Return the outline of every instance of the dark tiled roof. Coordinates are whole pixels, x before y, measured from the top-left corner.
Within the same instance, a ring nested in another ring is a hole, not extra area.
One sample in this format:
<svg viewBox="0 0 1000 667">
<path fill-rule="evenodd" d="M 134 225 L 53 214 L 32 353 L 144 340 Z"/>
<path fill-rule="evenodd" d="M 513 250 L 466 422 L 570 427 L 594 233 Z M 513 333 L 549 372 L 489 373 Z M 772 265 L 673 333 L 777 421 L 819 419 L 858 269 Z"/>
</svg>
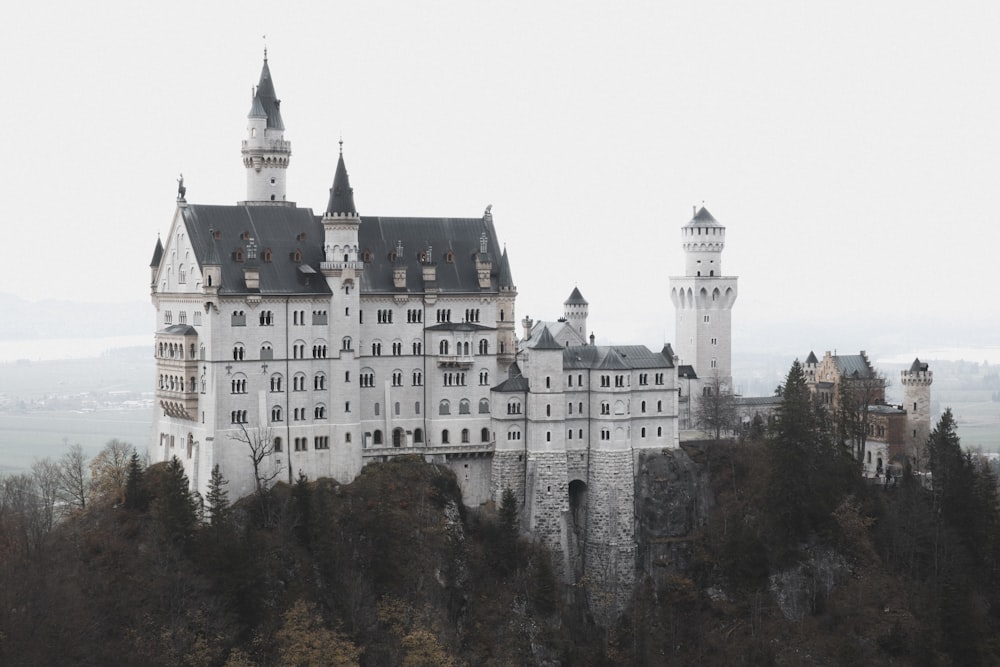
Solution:
<svg viewBox="0 0 1000 667">
<path fill-rule="evenodd" d="M 862 353 L 858 355 L 840 355 L 833 357 L 837 367 L 843 377 L 856 377 L 862 379 L 868 379 L 874 376 L 874 371 L 867 359 Z"/>
<path fill-rule="evenodd" d="M 493 259 L 500 256 L 492 218 L 407 218 L 363 216 L 359 234 L 359 252 L 370 252 L 374 261 L 365 265 L 360 286 L 364 292 L 395 292 L 392 257 L 399 243 L 402 249 L 395 266 L 400 267 L 399 258 L 404 262 L 408 289 L 416 291 L 423 291 L 421 254 L 428 250 L 432 252 L 431 261 L 436 265 L 436 287 L 441 292 L 481 293 L 476 266 L 476 258 L 480 249 L 480 238 L 484 232 L 487 238 L 487 256 Z M 498 290 L 502 282 L 500 278 L 502 267 L 493 260 L 491 272 L 491 290 Z"/>
<path fill-rule="evenodd" d="M 526 393 L 529 389 L 528 379 L 524 378 L 516 361 L 508 370 L 508 378 L 495 387 L 493 387 L 491 391 L 511 393 Z"/>
<path fill-rule="evenodd" d="M 564 303 L 564 305 L 588 305 L 588 303 L 581 293 L 577 287 L 574 288 L 570 295 Z"/>
<path fill-rule="evenodd" d="M 782 402 L 782 398 L 778 396 L 748 397 L 738 396 L 734 398 L 737 406 L 753 407 L 766 406 L 773 406 L 777 407 Z"/>
<path fill-rule="evenodd" d="M 255 112 L 259 115 L 258 106 L 266 115 L 268 128 L 284 130 L 284 127 L 280 112 L 280 100 L 277 99 L 267 60 L 265 57 L 252 108 L 249 116 L 254 116 Z"/>
<path fill-rule="evenodd" d="M 547 327 L 543 327 L 540 333 L 536 336 L 534 336 L 526 342 L 526 347 L 536 350 L 563 350 L 564 348 L 556 342 L 552 335 L 549 331 Z"/>
<path fill-rule="evenodd" d="M 285 206 L 245 206 L 188 205 L 179 209 L 200 264 L 219 264 L 222 268 L 220 294 L 246 293 L 243 271 L 247 264 L 236 260 L 236 252 L 241 251 L 245 258 L 248 241 L 244 235 L 252 238 L 257 248 L 261 292 L 267 294 L 328 294 L 328 287 L 320 272 L 323 253 L 324 232 L 321 220 L 308 209 Z M 420 253 L 431 246 L 436 259 L 436 286 L 439 292 L 480 293 L 475 259 L 479 252 L 482 233 L 487 235 L 487 258 L 500 256 L 492 221 L 481 218 L 398 218 L 362 217 L 359 232 L 359 251 L 371 253 L 372 261 L 365 264 L 361 282 L 363 292 L 394 292 L 393 266 L 406 266 L 408 289 L 419 292 L 424 290 Z M 501 267 L 492 262 L 491 290 L 499 288 Z M 391 258 L 398 240 L 404 250 L 394 264 Z M 297 252 L 301 261 L 293 260 Z"/>
<path fill-rule="evenodd" d="M 639 345 L 619 346 L 605 346 L 584 345 L 564 348 L 563 353 L 563 369 L 603 369 L 607 368 L 630 369 L 661 368 L 673 368 L 672 358 L 667 358 L 661 353 L 654 353 L 644 346 Z"/>
<path fill-rule="evenodd" d="M 184 324 L 177 324 L 175 325 L 168 326 L 157 333 L 173 335 L 182 335 L 186 336 L 191 335 L 197 335 L 197 331 L 192 326 Z"/>
<path fill-rule="evenodd" d="M 460 322 L 454 323 L 448 322 L 425 327 L 429 331 L 484 331 L 493 330 L 495 328 L 471 322 Z"/>
<path fill-rule="evenodd" d="M 910 372 L 923 372 L 929 370 L 929 364 L 920 362 L 919 358 L 915 358 L 915 360 L 910 368 Z"/>
<path fill-rule="evenodd" d="M 164 250 L 161 240 L 158 237 L 152 258 L 150 263 L 150 267 L 158 267 L 162 258 Z"/>
<path fill-rule="evenodd" d="M 669 343 L 665 343 L 660 353 L 665 359 L 673 360 L 676 356 Z"/>
<path fill-rule="evenodd" d="M 698 379 L 695 371 L 692 365 L 679 365 L 678 368 L 678 377 L 688 379 Z"/>
<path fill-rule="evenodd" d="M 201 265 L 210 264 L 217 260 L 221 268 L 220 294 L 247 294 L 244 278 L 245 262 L 237 261 L 235 255 L 238 250 L 246 257 L 249 240 L 244 239 L 244 234 L 253 239 L 257 249 L 261 293 L 278 294 L 328 294 L 329 290 L 325 281 L 317 274 L 308 275 L 298 271 L 300 264 L 308 265 L 317 271 L 323 258 L 322 245 L 324 237 L 323 226 L 310 210 L 284 206 L 233 206 L 189 205 L 180 209 L 188 234 Z M 293 261 L 296 250 L 300 253 L 301 262 Z M 213 236 L 213 232 L 219 236 L 217 241 Z M 266 259 L 270 252 L 271 262 Z"/>
<path fill-rule="evenodd" d="M 818 364 L 818 360 L 816 356 L 813 351 L 811 351 L 805 361 L 805 364 Z"/>
<path fill-rule="evenodd" d="M 356 213 L 356 209 L 353 197 L 353 190 L 350 185 L 348 176 L 342 152 L 338 159 L 333 185 L 330 190 L 330 194 L 326 210 L 327 213 L 346 213 L 351 214 Z"/>
<path fill-rule="evenodd" d="M 721 226 L 707 210 L 705 207 L 701 207 L 694 216 L 687 224 L 687 226 L 697 227 L 716 226 Z"/>
</svg>

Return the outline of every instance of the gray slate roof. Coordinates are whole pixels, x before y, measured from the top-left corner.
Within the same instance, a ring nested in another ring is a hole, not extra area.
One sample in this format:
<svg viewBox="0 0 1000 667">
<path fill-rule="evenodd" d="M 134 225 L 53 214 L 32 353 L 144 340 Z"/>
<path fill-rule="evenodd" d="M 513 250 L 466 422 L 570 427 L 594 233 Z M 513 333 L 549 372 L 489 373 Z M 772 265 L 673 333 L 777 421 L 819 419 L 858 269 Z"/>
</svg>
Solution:
<svg viewBox="0 0 1000 667">
<path fill-rule="evenodd" d="M 244 294 L 246 290 L 243 273 L 246 263 L 235 260 L 237 251 L 247 254 L 247 234 L 256 244 L 260 279 L 260 292 L 264 294 L 329 294 L 329 289 L 320 272 L 323 253 L 324 232 L 321 219 L 309 209 L 284 206 L 235 205 L 229 206 L 190 204 L 179 209 L 200 265 L 219 263 L 222 268 L 221 294 Z M 431 246 L 436 267 L 436 286 L 439 292 L 480 293 L 475 257 L 479 254 L 481 234 L 487 234 L 487 258 L 500 257 L 492 218 L 391 218 L 362 216 L 359 231 L 359 252 L 370 252 L 372 262 L 365 264 L 360 285 L 363 293 L 380 292 L 395 293 L 391 255 L 400 241 L 403 249 L 395 264 L 406 266 L 408 290 L 420 292 L 424 289 L 420 254 Z M 491 290 L 498 290 L 501 284 L 501 263 L 492 260 Z M 293 261 L 296 251 L 301 255 L 301 262 Z M 267 250 L 272 260 L 267 261 Z"/>
<path fill-rule="evenodd" d="M 673 368 L 672 358 L 665 357 L 662 353 L 653 352 L 641 345 L 605 346 L 584 345 L 564 348 L 563 353 L 563 368 L 567 370 L 586 369 L 620 369 Z"/>
<path fill-rule="evenodd" d="M 338 159 L 333 185 L 330 190 L 330 194 L 326 210 L 327 213 L 347 213 L 352 214 L 357 212 L 353 197 L 353 189 L 350 185 L 348 175 L 344 161 L 342 151 Z"/>
<path fill-rule="evenodd" d="M 524 378 L 518 364 L 515 361 L 508 370 L 508 378 L 496 386 L 491 389 L 491 391 L 507 393 L 526 393 L 529 389 L 529 384 L 527 378 Z"/>
<path fill-rule="evenodd" d="M 589 305 L 585 298 L 582 295 L 578 288 L 574 286 L 574 288 L 570 295 L 564 303 L 564 305 Z"/>
<path fill-rule="evenodd" d="M 870 365 L 867 359 L 864 355 L 838 355 L 833 357 L 838 369 L 843 377 L 853 377 L 856 372 L 859 379 L 868 379 L 874 377 L 874 370 Z"/>
<path fill-rule="evenodd" d="M 686 226 L 693 227 L 698 227 L 721 226 L 707 210 L 705 207 L 701 207 L 690 221 L 688 222 Z"/>
<path fill-rule="evenodd" d="M 158 238 L 156 244 L 152 258 L 150 263 L 150 267 L 153 268 L 158 267 L 161 261 L 164 250 L 164 248 L 160 238 Z"/>
<path fill-rule="evenodd" d="M 564 350 L 563 346 L 559 345 L 555 340 L 547 327 L 543 327 L 538 335 L 533 335 L 526 343 L 526 347 L 536 350 Z"/>
<path fill-rule="evenodd" d="M 922 362 L 920 362 L 919 358 L 915 358 L 915 359 L 909 370 L 912 372 L 926 372 L 929 368 L 929 364 Z"/>
<path fill-rule="evenodd" d="M 285 130 L 280 112 L 280 102 L 277 98 L 266 57 L 265 57 L 258 85 L 248 117 L 259 117 L 262 110 L 267 118 L 267 127 L 272 129 Z"/>
<path fill-rule="evenodd" d="M 818 360 L 816 356 L 811 350 L 805 361 L 805 364 L 818 364 Z"/>
</svg>

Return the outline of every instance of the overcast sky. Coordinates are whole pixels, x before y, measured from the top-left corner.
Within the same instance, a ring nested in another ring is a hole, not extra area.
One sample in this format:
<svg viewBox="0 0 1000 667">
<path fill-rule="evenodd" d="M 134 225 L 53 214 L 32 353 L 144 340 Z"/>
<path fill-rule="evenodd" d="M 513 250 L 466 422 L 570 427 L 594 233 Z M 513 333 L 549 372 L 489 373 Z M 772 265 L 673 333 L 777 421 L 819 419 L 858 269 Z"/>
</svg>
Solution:
<svg viewBox="0 0 1000 667">
<path fill-rule="evenodd" d="M 667 279 L 684 271 L 679 229 L 702 202 L 728 230 L 723 271 L 741 277 L 734 315 L 735 347 L 794 339 L 797 352 L 854 344 L 835 337 L 832 322 L 853 322 L 870 350 L 944 328 L 939 345 L 984 342 L 1000 324 L 997 271 L 1000 242 L 1000 38 L 1000 2 L 859 2 L 463 2 L 106 2 L 16 3 L 0 24 L 3 142 L 4 241 L 0 246 L 0 290 L 33 300 L 135 301 L 148 299 L 150 257 L 158 234 L 168 232 L 180 171 L 191 203 L 234 203 L 246 195 L 240 149 L 266 36 L 269 61 L 293 153 L 288 178 L 289 198 L 320 212 L 327 199 L 340 137 L 361 214 L 476 217 L 491 203 L 498 233 L 510 254 L 521 316 L 555 319 L 575 284 L 590 302 L 591 327 L 601 340 L 658 345 L 675 337 Z"/>
</svg>

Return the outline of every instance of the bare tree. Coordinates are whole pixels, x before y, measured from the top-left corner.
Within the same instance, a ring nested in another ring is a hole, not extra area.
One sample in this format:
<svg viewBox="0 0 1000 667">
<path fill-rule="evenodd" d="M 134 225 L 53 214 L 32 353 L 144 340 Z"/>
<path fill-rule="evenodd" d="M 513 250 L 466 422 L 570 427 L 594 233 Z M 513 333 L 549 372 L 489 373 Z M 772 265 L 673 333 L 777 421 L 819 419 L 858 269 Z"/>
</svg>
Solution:
<svg viewBox="0 0 1000 667">
<path fill-rule="evenodd" d="M 703 395 L 699 398 L 695 416 L 697 423 L 701 429 L 709 433 L 714 432 L 715 439 L 719 440 L 723 432 L 728 432 L 735 429 L 739 420 L 735 397 L 717 373 L 703 385 Z"/>
<path fill-rule="evenodd" d="M 239 426 L 239 432 L 231 437 L 235 440 L 247 445 L 252 463 L 255 485 L 255 492 L 259 495 L 265 494 L 273 481 L 279 475 L 280 470 L 276 468 L 272 471 L 266 471 L 264 463 L 274 452 L 273 440 L 270 428 L 253 427 L 249 428 L 242 422 Z"/>
<path fill-rule="evenodd" d="M 882 372 L 874 372 L 867 376 L 862 376 L 857 372 L 841 377 L 838 389 L 838 422 L 842 439 L 847 445 L 863 470 L 865 464 L 867 447 L 867 442 L 871 421 L 871 407 L 884 404 L 885 391 L 889 383 Z"/>
<path fill-rule="evenodd" d="M 90 463 L 92 490 L 96 497 L 112 499 L 116 503 L 124 502 L 124 495 L 128 474 L 129 460 L 135 448 L 129 443 L 118 439 L 111 439 L 102 450 Z"/>
<path fill-rule="evenodd" d="M 56 464 L 58 468 L 58 496 L 66 511 L 81 510 L 85 509 L 89 500 L 90 488 L 90 481 L 87 472 L 87 459 L 81 445 L 77 444 L 70 447 L 69 451 L 61 457 Z"/>
</svg>

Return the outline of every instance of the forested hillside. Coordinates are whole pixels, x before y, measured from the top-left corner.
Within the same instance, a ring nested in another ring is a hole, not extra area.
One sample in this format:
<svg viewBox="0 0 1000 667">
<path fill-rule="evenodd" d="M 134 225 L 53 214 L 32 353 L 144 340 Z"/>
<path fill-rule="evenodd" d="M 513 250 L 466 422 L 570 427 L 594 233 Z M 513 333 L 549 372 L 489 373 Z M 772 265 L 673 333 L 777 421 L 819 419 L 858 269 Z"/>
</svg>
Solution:
<svg viewBox="0 0 1000 667">
<path fill-rule="evenodd" d="M 929 453 L 935 476 L 933 488 L 907 473 L 888 486 L 865 484 L 838 439 L 835 419 L 813 405 L 794 366 L 784 386 L 784 410 L 771 432 L 744 442 L 718 442 L 684 451 L 707 474 L 714 503 L 701 528 L 656 547 L 679 557 L 641 564 L 634 601 L 611 628 L 596 627 L 585 609 L 584 587 L 557 584 L 547 556 L 517 534 L 517 507 L 509 495 L 498 509 L 465 511 L 451 472 L 409 457 L 368 466 L 352 484 L 303 479 L 231 503 L 219 474 L 203 504 L 190 496 L 180 465 L 160 464 L 146 468 L 119 443 L 90 463 L 79 461 L 68 469 L 87 473 L 87 484 L 67 485 L 61 460 L 3 480 L 0 508 L 0 664 L 13 665 L 903 665 L 987 665 L 1000 663 L 1000 528 L 995 477 L 960 447 L 950 414 L 946 412 L 931 438 Z"/>
</svg>

